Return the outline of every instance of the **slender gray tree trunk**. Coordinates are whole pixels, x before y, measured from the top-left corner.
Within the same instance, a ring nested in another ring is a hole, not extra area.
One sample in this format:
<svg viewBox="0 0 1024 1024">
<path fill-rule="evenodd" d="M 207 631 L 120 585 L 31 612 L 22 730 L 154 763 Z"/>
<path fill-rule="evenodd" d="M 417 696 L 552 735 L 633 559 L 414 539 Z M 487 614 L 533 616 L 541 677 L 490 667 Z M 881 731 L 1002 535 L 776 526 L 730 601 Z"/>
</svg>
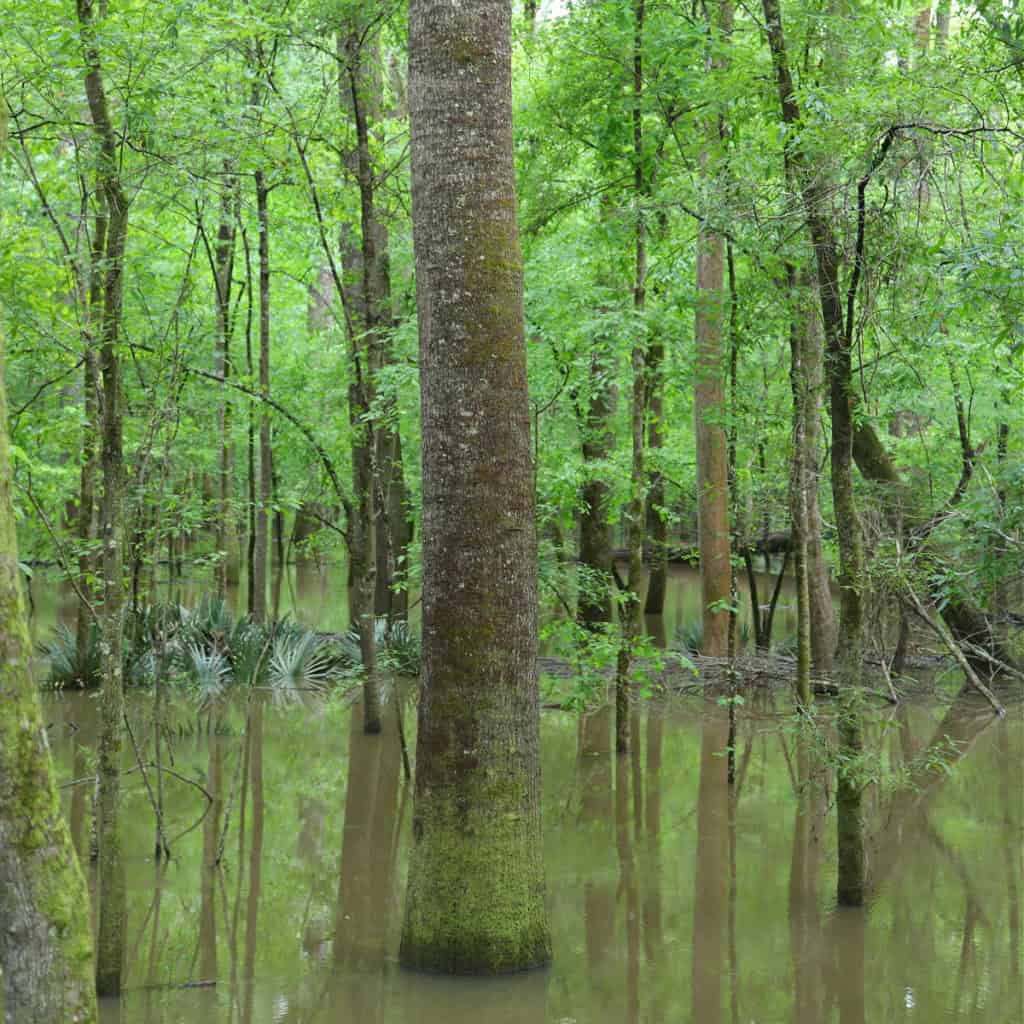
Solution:
<svg viewBox="0 0 1024 1024">
<path fill-rule="evenodd" d="M 254 527 L 252 598 L 251 611 L 254 621 L 263 622 L 267 617 L 267 573 L 269 542 L 269 522 L 272 488 L 272 454 L 269 409 L 263 404 L 259 419 L 258 496 Z M 260 394 L 269 396 L 270 378 L 270 291 L 268 189 L 264 172 L 258 169 L 255 173 L 258 227 L 259 331 L 259 358 L 258 365 Z"/>
<path fill-rule="evenodd" d="M 586 477 L 582 492 L 583 506 L 580 523 L 580 564 L 587 578 L 580 589 L 577 611 L 578 623 L 590 631 L 598 630 L 612 621 L 613 565 L 613 540 L 609 505 L 611 488 L 603 467 L 614 452 L 615 438 L 613 419 L 617 398 L 608 341 L 603 338 L 595 339 L 591 353 L 591 381 L 593 389 L 581 414 L 582 452 Z"/>
<path fill-rule="evenodd" d="M 410 7 L 410 109 L 414 243 L 419 317 L 423 466 L 423 641 L 412 849 L 400 957 L 406 966 L 452 973 L 491 974 L 540 966 L 551 959 L 541 836 L 535 513 L 522 296 L 523 281 L 516 212 L 512 139 L 510 1 L 498 0 L 454 4 L 444 0 L 412 0 Z"/>
<path fill-rule="evenodd" d="M 218 592 L 223 596 L 228 586 L 238 584 L 240 568 L 239 550 L 232 507 L 233 447 L 231 440 L 233 408 L 230 390 L 227 384 L 220 384 L 217 413 L 218 437 L 218 464 L 216 490 L 215 544 L 220 556 L 215 573 Z M 226 160 L 223 168 L 228 178 L 221 194 L 221 209 L 212 267 L 215 289 L 216 317 L 215 374 L 225 379 L 231 377 L 232 363 L 230 347 L 232 330 L 231 319 L 231 298 L 236 230 L 237 180 L 232 177 L 232 165 Z"/>
<path fill-rule="evenodd" d="M 124 953 L 126 904 L 119 815 L 121 758 L 124 711 L 122 648 L 124 593 L 122 561 L 123 429 L 119 351 L 125 247 L 128 218 L 128 201 L 120 180 L 118 139 L 110 119 L 100 59 L 92 0 L 77 0 L 77 15 L 86 71 L 85 89 L 92 125 L 97 142 L 97 175 L 108 220 L 102 284 L 103 306 L 99 362 L 102 393 L 100 538 L 102 543 L 103 605 L 101 636 L 102 689 L 100 707 L 101 725 L 97 763 L 98 785 L 98 842 L 99 864 L 96 984 L 98 995 L 115 995 L 120 992 Z"/>
<path fill-rule="evenodd" d="M 805 317 L 802 354 L 804 385 L 804 466 L 806 494 L 806 548 L 811 660 L 813 670 L 827 675 L 832 669 L 837 639 L 837 624 L 832 594 L 830 570 L 825 557 L 822 537 L 823 527 L 819 501 L 821 433 L 820 418 L 824 385 L 824 346 L 820 320 L 820 303 L 808 302 Z"/>
<path fill-rule="evenodd" d="M 648 489 L 646 507 L 646 524 L 649 576 L 644 611 L 648 615 L 663 615 L 668 574 L 668 523 L 664 513 L 665 499 L 665 483 L 660 467 L 648 468 Z M 648 389 L 647 416 L 647 444 L 650 452 L 656 455 L 664 445 L 665 428 L 664 391 L 664 373 L 665 348 L 661 339 L 654 339 L 648 348 L 646 369 Z"/>
<path fill-rule="evenodd" d="M 643 161 L 643 34 L 645 18 L 645 0 L 634 0 L 634 32 L 632 102 L 634 194 L 636 203 L 635 244 L 634 309 L 642 320 L 631 351 L 632 389 L 630 410 L 631 464 L 629 498 L 625 514 L 628 557 L 627 592 L 621 612 L 622 635 L 617 656 L 615 694 L 616 717 L 615 726 L 616 751 L 621 754 L 628 752 L 630 735 L 629 720 L 630 688 L 629 673 L 634 644 L 642 633 L 642 610 L 645 485 L 644 465 L 647 337 L 643 315 L 646 305 L 647 253 L 646 214 L 642 205 L 648 194 L 648 183 Z"/>
</svg>

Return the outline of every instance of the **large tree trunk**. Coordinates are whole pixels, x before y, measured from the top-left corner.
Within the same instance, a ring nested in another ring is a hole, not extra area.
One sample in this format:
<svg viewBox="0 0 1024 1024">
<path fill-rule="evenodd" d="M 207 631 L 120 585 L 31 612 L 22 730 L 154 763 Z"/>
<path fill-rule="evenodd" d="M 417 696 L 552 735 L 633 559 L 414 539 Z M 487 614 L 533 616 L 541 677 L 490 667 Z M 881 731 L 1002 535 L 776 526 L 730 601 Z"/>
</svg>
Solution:
<svg viewBox="0 0 1024 1024">
<path fill-rule="evenodd" d="M 103 309 L 99 366 L 102 384 L 101 464 L 103 494 L 100 505 L 103 578 L 103 613 L 101 633 L 101 725 L 97 764 L 98 783 L 99 921 L 97 932 L 96 988 L 100 996 L 120 993 L 124 951 L 126 903 L 119 819 L 121 758 L 124 710 L 122 647 L 124 594 L 122 563 L 123 428 L 119 354 L 118 350 L 123 292 L 123 271 L 129 203 L 121 185 L 118 160 L 119 142 L 110 120 L 99 56 L 92 0 L 77 0 L 77 12 L 86 71 L 85 88 L 93 130 L 98 142 L 97 174 L 108 219 L 103 275 Z"/>
<path fill-rule="evenodd" d="M 721 658 L 728 654 L 729 612 L 731 581 L 728 468 L 724 380 L 726 369 L 725 345 L 728 303 L 725 288 L 725 239 L 703 220 L 698 229 L 696 266 L 697 294 L 695 309 L 695 415 L 699 546 L 702 599 L 703 653 Z M 718 173 L 716 165 L 724 156 L 721 119 L 716 116 L 708 120 L 701 165 L 705 175 Z M 714 17 L 714 31 L 728 36 L 732 32 L 732 0 L 719 0 L 707 17 Z M 708 71 L 719 76 L 726 67 L 724 59 L 708 56 Z"/>
<path fill-rule="evenodd" d="M 0 335 L 0 923 L 0 968 L 6 1021 L 19 1024 L 62 1024 L 73 1019 L 87 1024 L 96 1020 L 92 941 L 86 888 L 61 808 L 32 669 L 33 651 L 25 618 L 16 538 L 7 432 L 7 406 L 3 378 L 3 339 Z"/>
<path fill-rule="evenodd" d="M 546 912 L 541 831 L 535 517 L 522 293 L 512 147 L 510 2 L 489 0 L 457 5 L 439 0 L 411 0 L 409 44 L 413 217 L 419 323 L 423 462 L 423 643 L 412 851 L 400 957 L 405 965 L 451 973 L 485 974 L 520 970 L 549 962 L 552 946 Z"/>
</svg>

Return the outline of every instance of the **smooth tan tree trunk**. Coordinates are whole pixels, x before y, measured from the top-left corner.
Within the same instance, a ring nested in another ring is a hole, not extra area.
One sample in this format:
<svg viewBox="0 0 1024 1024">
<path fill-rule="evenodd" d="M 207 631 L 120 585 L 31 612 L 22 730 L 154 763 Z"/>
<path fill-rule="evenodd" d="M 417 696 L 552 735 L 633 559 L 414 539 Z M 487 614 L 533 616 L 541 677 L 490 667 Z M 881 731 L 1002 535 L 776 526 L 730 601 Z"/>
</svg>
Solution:
<svg viewBox="0 0 1024 1024">
<path fill-rule="evenodd" d="M 400 957 L 405 966 L 451 973 L 492 974 L 540 966 L 551 959 L 541 838 L 535 514 L 523 310 L 523 278 L 517 226 L 512 139 L 510 9 L 508 0 L 453 4 L 440 0 L 412 0 L 410 5 L 409 80 L 414 243 L 419 320 L 423 467 L 423 632 L 413 836 Z"/>
<path fill-rule="evenodd" d="M 728 470 L 725 393 L 726 349 L 728 302 L 725 286 L 725 239 L 703 220 L 698 228 L 696 265 L 697 291 L 695 310 L 695 416 L 698 512 L 698 546 L 700 554 L 703 636 L 703 653 L 719 658 L 728 654 L 729 608 L 731 581 Z M 721 120 L 717 115 L 707 121 L 705 149 L 700 157 L 704 174 L 713 178 L 724 155 Z M 732 18 L 731 0 L 720 0 L 708 11 L 716 33 L 731 34 Z M 727 66 L 723 58 L 708 58 L 708 70 L 711 75 L 721 74 Z"/>
<path fill-rule="evenodd" d="M 16 537 L 7 431 L 7 409 L 4 379 L 3 338 L 0 334 L 0 981 L 6 1024 L 63 1024 L 75 1020 L 88 1024 L 96 1020 L 93 953 L 88 894 L 58 797 L 43 718 L 32 672 L 33 651 L 25 616 Z"/>
</svg>

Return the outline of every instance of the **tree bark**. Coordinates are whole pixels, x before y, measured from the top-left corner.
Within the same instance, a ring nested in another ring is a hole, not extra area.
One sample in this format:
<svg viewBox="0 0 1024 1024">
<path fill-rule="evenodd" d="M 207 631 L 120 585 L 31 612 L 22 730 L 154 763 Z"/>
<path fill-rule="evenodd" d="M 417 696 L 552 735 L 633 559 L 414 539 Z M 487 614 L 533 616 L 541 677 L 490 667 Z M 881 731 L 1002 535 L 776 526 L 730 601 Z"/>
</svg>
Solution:
<svg viewBox="0 0 1024 1024">
<path fill-rule="evenodd" d="M 820 318 L 816 298 L 804 306 L 804 328 L 801 353 L 804 381 L 804 466 L 806 493 L 806 548 L 811 654 L 811 664 L 815 672 L 826 676 L 832 669 L 837 640 L 837 625 L 832 593 L 830 571 L 825 557 L 822 537 L 823 527 L 819 503 L 821 431 L 820 420 L 824 382 L 824 352 Z"/>
<path fill-rule="evenodd" d="M 367 56 L 363 51 L 366 28 L 354 20 L 338 38 L 338 53 L 344 69 L 340 85 L 341 108 L 354 118 L 356 133 L 356 148 L 346 156 L 346 165 L 355 178 L 360 192 L 360 239 L 358 248 L 347 238 L 343 258 L 349 272 L 356 271 L 355 304 L 357 331 L 351 342 L 352 376 L 349 388 L 349 418 L 353 436 L 352 451 L 354 515 L 350 528 L 350 620 L 358 632 L 364 676 L 364 729 L 372 734 L 380 731 L 380 701 L 376 667 L 376 629 L 375 610 L 377 555 L 378 482 L 376 468 L 376 424 L 369 418 L 374 402 L 374 379 L 379 366 L 382 341 L 380 311 L 387 265 L 377 253 L 380 233 L 374 203 L 374 174 L 369 152 L 369 126 L 366 108 L 367 80 L 372 73 L 366 66 Z"/>
<path fill-rule="evenodd" d="M 805 326 L 798 310 L 791 313 L 790 329 L 792 416 L 790 491 L 791 549 L 794 556 L 794 578 L 797 594 L 797 661 L 796 692 L 799 703 L 803 708 L 809 708 L 813 699 L 810 677 L 811 663 L 811 635 L 808 561 L 809 507 L 808 493 L 812 476 L 808 471 L 808 456 L 814 457 L 807 443 L 808 392 L 810 388 L 805 361 Z M 790 267 L 789 280 L 791 297 L 796 295 L 796 273 Z"/>
<path fill-rule="evenodd" d="M 646 522 L 649 576 L 644 611 L 648 615 L 662 615 L 664 610 L 668 571 L 668 524 L 665 514 L 665 481 L 660 469 L 648 470 Z M 664 444 L 664 344 L 656 338 L 648 348 L 646 369 L 648 390 L 647 413 L 647 444 L 650 452 L 658 453 Z"/>
<path fill-rule="evenodd" d="M 642 633 L 642 604 L 644 523 L 644 462 L 646 383 L 646 322 L 643 318 L 646 304 L 647 249 L 646 219 L 643 204 L 648 194 L 648 184 L 644 168 L 642 103 L 643 99 L 643 35 L 645 16 L 645 0 L 634 0 L 633 93 L 632 98 L 634 188 L 636 205 L 635 244 L 634 309 L 639 316 L 638 337 L 634 340 L 631 353 L 632 391 L 630 411 L 631 455 L 630 491 L 626 512 L 628 564 L 627 590 L 622 607 L 622 635 L 617 656 L 615 698 L 615 741 L 617 754 L 627 753 L 629 746 L 629 673 L 633 645 Z"/>
<path fill-rule="evenodd" d="M 3 338 L 0 334 L 0 892 L 0 967 L 5 1018 L 8 1024 L 62 1024 L 73 1019 L 87 1024 L 96 1020 L 93 969 L 93 948 L 86 888 L 60 804 L 45 729 L 32 671 L 33 650 L 25 618 L 15 525 L 7 431 L 7 405 L 4 384 Z"/>
<path fill-rule="evenodd" d="M 254 526 L 252 600 L 251 613 L 254 621 L 263 622 L 267 619 L 267 572 L 269 545 L 269 522 L 272 488 L 272 456 L 269 409 L 264 403 L 261 408 L 258 435 L 258 492 Z M 268 190 L 264 172 L 261 168 L 254 174 L 257 205 L 258 234 L 259 322 L 259 354 L 258 365 L 260 394 L 265 398 L 270 392 L 270 277 L 269 254 Z"/>
<path fill-rule="evenodd" d="M 577 605 L 577 622 L 586 629 L 596 631 L 612 621 L 612 606 L 614 554 L 612 527 L 609 516 L 610 487 L 604 465 L 614 452 L 615 434 L 612 421 L 616 404 L 616 391 L 611 356 L 607 339 L 599 338 L 594 341 L 591 352 L 591 391 L 581 423 L 582 446 L 585 480 L 582 492 L 583 505 L 580 522 L 580 563 L 587 578 L 581 587 Z"/>
<path fill-rule="evenodd" d="M 215 545 L 220 557 L 216 565 L 215 576 L 218 591 L 223 597 L 228 586 L 238 584 L 240 566 L 238 545 L 232 509 L 233 449 L 231 438 L 233 408 L 228 385 L 223 383 L 219 386 L 217 416 L 218 440 L 218 463 L 216 493 Z M 228 179 L 221 196 L 220 220 L 213 255 L 213 272 L 215 291 L 215 322 L 216 328 L 215 373 L 226 381 L 232 374 L 230 346 L 232 329 L 231 318 L 231 293 L 234 260 L 237 189 L 230 162 L 226 160 L 223 167 Z"/>
<path fill-rule="evenodd" d="M 423 642 L 412 850 L 400 958 L 406 966 L 452 973 L 490 974 L 540 966 L 551 959 L 541 838 L 535 514 L 522 294 L 523 282 L 516 216 L 511 116 L 511 6 L 509 0 L 454 4 L 438 0 L 412 0 L 410 7 L 410 104 L 414 245 L 419 318 L 423 467 Z"/>
<path fill-rule="evenodd" d="M 695 308 L 695 413 L 699 547 L 702 599 L 703 653 L 722 658 L 728 654 L 729 606 L 731 580 L 728 469 L 724 380 L 726 367 L 725 344 L 728 305 L 725 287 L 725 239 L 704 221 L 699 224 L 697 242 L 697 294 Z M 700 162 L 705 178 L 717 174 L 715 164 L 723 158 L 721 117 L 715 115 L 705 127 L 706 139 Z M 714 9 L 713 35 L 730 36 L 732 27 L 732 0 L 719 0 Z M 727 67 L 725 59 L 708 55 L 707 66 L 710 75 L 720 75 Z"/>
<path fill-rule="evenodd" d="M 97 212 L 93 220 L 86 316 L 88 326 L 84 339 L 83 364 L 83 416 L 78 523 L 78 537 L 81 548 L 79 559 L 79 585 L 83 596 L 95 595 L 96 553 L 94 549 L 98 528 L 96 481 L 98 462 L 97 444 L 99 425 L 99 374 L 96 348 L 98 327 L 102 324 L 103 293 L 101 264 L 105 254 L 108 219 L 102 189 L 96 189 Z M 80 599 L 76 614 L 76 649 L 80 682 L 85 685 L 93 681 L 87 679 L 90 640 L 96 624 L 95 609 Z"/>
</svg>

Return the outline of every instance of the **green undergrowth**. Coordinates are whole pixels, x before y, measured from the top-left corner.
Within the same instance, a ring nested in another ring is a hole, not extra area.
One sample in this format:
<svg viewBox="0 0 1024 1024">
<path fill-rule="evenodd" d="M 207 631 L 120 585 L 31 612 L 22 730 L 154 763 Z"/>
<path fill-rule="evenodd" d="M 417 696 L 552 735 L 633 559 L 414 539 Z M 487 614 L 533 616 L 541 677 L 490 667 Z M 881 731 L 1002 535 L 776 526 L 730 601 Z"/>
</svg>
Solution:
<svg viewBox="0 0 1024 1024">
<path fill-rule="evenodd" d="M 358 637 L 354 629 L 342 634 L 317 633 L 287 618 L 271 625 L 256 623 L 248 616 L 235 617 L 224 599 L 206 595 L 192 609 L 173 603 L 144 607 L 126 614 L 123 643 L 125 684 L 145 688 L 158 681 L 176 688 L 191 691 L 204 701 L 216 699 L 233 686 L 258 685 L 281 691 L 323 690 L 340 681 L 360 675 L 362 662 Z M 96 688 L 102 682 L 98 629 L 94 623 L 89 632 L 87 651 L 80 658 L 76 636 L 67 626 L 59 625 L 50 639 L 39 646 L 47 667 L 45 685 L 51 688 Z M 419 673 L 419 640 L 403 621 L 390 624 L 377 622 L 378 664 L 385 670 L 408 676 Z"/>
</svg>

